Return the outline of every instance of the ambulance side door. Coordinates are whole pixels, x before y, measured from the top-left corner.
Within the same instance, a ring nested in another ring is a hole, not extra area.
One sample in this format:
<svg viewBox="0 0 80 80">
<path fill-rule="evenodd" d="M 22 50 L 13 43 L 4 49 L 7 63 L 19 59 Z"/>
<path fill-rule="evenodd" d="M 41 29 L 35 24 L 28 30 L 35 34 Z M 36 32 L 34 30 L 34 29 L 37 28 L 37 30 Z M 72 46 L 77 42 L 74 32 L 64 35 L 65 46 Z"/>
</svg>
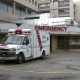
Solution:
<svg viewBox="0 0 80 80">
<path fill-rule="evenodd" d="M 25 57 L 30 57 L 31 55 L 31 47 L 30 46 L 31 44 L 29 39 L 28 36 L 25 36 L 23 41 L 24 49 L 24 53 Z M 26 43 L 27 40 L 27 45 Z"/>
</svg>

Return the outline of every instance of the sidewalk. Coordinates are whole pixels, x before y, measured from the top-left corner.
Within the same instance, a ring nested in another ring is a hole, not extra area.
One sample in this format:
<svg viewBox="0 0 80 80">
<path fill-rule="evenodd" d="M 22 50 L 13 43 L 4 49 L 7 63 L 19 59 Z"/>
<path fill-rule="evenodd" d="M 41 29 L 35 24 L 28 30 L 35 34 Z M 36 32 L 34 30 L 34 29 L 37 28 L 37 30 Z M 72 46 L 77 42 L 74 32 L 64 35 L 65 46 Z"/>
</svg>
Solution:
<svg viewBox="0 0 80 80">
<path fill-rule="evenodd" d="M 54 54 L 80 54 L 80 50 L 78 49 L 74 49 L 76 50 L 68 50 L 70 51 L 64 50 L 59 50 L 51 52 L 49 53 Z"/>
</svg>

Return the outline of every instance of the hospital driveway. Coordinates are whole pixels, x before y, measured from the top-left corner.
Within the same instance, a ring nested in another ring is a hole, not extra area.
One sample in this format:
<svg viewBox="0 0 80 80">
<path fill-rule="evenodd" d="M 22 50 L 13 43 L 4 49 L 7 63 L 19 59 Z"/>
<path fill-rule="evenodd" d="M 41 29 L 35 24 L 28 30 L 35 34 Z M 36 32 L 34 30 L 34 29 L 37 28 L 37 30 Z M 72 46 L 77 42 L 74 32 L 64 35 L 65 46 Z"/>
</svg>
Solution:
<svg viewBox="0 0 80 80">
<path fill-rule="evenodd" d="M 25 62 L 21 64 L 17 64 L 14 62 L 0 62 L 0 80 L 80 80 L 80 51 L 54 51 L 56 52 L 51 52 L 51 54 L 43 60 L 39 59 L 41 58 L 25 61 Z"/>
</svg>

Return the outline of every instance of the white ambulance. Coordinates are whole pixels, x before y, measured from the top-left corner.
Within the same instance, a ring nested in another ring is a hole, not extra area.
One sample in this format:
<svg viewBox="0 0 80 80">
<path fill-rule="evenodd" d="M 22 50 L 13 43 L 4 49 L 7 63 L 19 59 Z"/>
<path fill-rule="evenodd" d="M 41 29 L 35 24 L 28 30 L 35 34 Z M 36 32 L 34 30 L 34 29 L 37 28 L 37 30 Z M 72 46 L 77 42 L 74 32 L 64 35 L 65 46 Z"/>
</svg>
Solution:
<svg viewBox="0 0 80 80">
<path fill-rule="evenodd" d="M 21 63 L 25 60 L 31 59 L 35 58 L 42 57 L 42 59 L 46 58 L 44 57 L 50 54 L 50 36 L 49 32 L 44 31 L 36 29 L 37 30 L 31 29 L 9 29 L 8 35 L 7 35 L 1 40 L 0 45 L 0 61 L 7 60 L 5 61 L 10 60 L 15 60 L 18 62 L 16 63 Z"/>
</svg>

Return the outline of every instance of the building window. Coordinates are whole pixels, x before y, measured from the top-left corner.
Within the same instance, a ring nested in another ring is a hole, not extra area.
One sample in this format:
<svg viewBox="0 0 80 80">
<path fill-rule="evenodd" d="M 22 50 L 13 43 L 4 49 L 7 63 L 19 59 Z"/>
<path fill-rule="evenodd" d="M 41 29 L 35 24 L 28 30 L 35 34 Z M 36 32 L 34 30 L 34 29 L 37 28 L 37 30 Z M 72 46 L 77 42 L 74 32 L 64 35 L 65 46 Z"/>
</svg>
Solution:
<svg viewBox="0 0 80 80">
<path fill-rule="evenodd" d="M 34 4 L 34 0 L 32 0 L 32 4 Z"/>
<path fill-rule="evenodd" d="M 20 16 L 20 9 L 21 8 L 17 7 L 15 9 L 15 14 Z"/>
<path fill-rule="evenodd" d="M 65 9 L 64 8 L 63 13 L 69 13 L 69 9 Z"/>
<path fill-rule="evenodd" d="M 44 7 L 46 7 L 46 4 L 43 4 L 39 5 L 39 8 Z"/>
<path fill-rule="evenodd" d="M 15 14 L 20 16 L 21 15 L 25 15 L 25 9 L 19 8 L 21 7 L 16 7 L 15 10 Z"/>
<path fill-rule="evenodd" d="M 9 4 L 8 7 L 8 11 L 9 13 L 13 13 L 13 9 L 12 5 Z"/>
<path fill-rule="evenodd" d="M 46 3 L 48 4 L 39 4 L 38 8 L 40 9 L 41 8 L 49 8 L 50 7 L 50 3 Z"/>
<path fill-rule="evenodd" d="M 37 6 L 37 2 L 35 0 L 35 6 Z"/>
<path fill-rule="evenodd" d="M 40 13 L 50 13 L 50 11 L 44 11 L 42 12 L 37 12 Z"/>
<path fill-rule="evenodd" d="M 67 2 L 63 2 L 63 5 L 69 5 L 69 1 L 65 1 Z"/>
<path fill-rule="evenodd" d="M 63 4 L 63 2 L 59 2 L 59 6 L 62 6 Z"/>
<path fill-rule="evenodd" d="M 25 9 L 21 9 L 21 16 L 24 15 L 25 15 Z"/>
<path fill-rule="evenodd" d="M 28 1 L 31 3 L 31 0 Z"/>
<path fill-rule="evenodd" d="M 63 1 L 59 2 L 59 6 L 65 6 L 69 5 L 69 1 L 61 2 Z"/>
<path fill-rule="evenodd" d="M 1 1 L 0 2 L 0 9 L 7 12 L 7 4 L 5 2 Z"/>
<path fill-rule="evenodd" d="M 46 7 L 50 7 L 50 4 L 46 4 Z"/>
<path fill-rule="evenodd" d="M 58 11 L 60 12 L 58 13 L 62 14 L 69 13 L 70 10 L 68 9 L 62 9 Z"/>
<path fill-rule="evenodd" d="M 59 13 L 63 13 L 63 10 L 59 10 Z"/>
<path fill-rule="evenodd" d="M 13 13 L 13 6 L 11 4 L 1 1 L 0 2 L 0 9 L 7 12 Z"/>
</svg>

